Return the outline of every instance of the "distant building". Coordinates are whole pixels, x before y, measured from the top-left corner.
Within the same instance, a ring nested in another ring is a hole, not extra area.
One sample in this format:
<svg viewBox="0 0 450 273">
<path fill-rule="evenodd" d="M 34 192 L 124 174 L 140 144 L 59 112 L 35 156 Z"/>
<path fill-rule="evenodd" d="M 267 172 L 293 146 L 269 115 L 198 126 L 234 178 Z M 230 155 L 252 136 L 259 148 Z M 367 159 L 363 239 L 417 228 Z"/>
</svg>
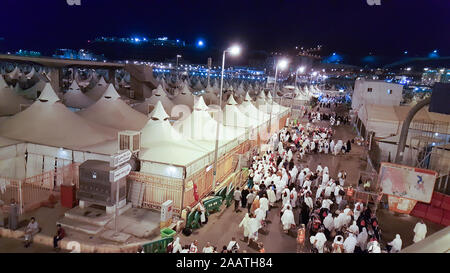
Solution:
<svg viewBox="0 0 450 273">
<path fill-rule="evenodd" d="M 77 51 L 72 49 L 57 49 L 53 57 L 57 58 L 66 59 L 91 60 L 89 61 L 100 61 L 105 60 L 104 56 L 100 55 L 97 55 L 84 49 L 81 49 Z"/>
<path fill-rule="evenodd" d="M 436 82 L 449 83 L 450 81 L 450 69 L 443 69 L 445 68 L 437 69 L 427 69 L 427 67 L 425 71 L 422 75 L 422 84 L 431 85 L 432 85 Z"/>
<path fill-rule="evenodd" d="M 403 86 L 399 84 L 385 82 L 385 81 L 376 80 L 356 79 L 355 84 L 352 100 L 352 108 L 357 111 L 365 105 L 369 104 L 389 106 L 399 106 L 402 99 L 402 94 Z"/>
</svg>

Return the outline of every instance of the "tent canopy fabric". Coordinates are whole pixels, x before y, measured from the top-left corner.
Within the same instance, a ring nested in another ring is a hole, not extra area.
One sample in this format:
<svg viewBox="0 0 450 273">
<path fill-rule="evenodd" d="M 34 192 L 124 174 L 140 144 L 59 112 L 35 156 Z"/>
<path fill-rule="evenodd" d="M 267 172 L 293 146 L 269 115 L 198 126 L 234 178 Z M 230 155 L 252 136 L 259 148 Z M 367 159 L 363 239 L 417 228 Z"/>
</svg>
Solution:
<svg viewBox="0 0 450 273">
<path fill-rule="evenodd" d="M 83 93 L 82 92 L 76 81 L 74 80 L 70 86 L 68 90 L 64 95 L 64 102 L 66 106 L 75 108 L 80 109 L 86 108 L 94 104 L 94 101 Z"/>
<path fill-rule="evenodd" d="M 185 166 L 207 155 L 207 151 L 199 146 L 194 144 L 187 140 L 172 127 L 166 117 L 168 117 L 163 108 L 161 102 L 157 102 L 154 110 L 150 114 L 150 119 L 141 131 L 142 135 L 141 144 L 142 148 L 139 157 L 142 160 Z"/>
<path fill-rule="evenodd" d="M 92 89 L 85 93 L 90 98 L 95 101 L 99 100 L 103 95 L 106 90 L 108 86 L 106 82 L 103 77 L 101 77 L 98 83 Z"/>
<path fill-rule="evenodd" d="M 0 74 L 0 116 L 4 116 L 13 115 L 19 112 L 20 110 L 20 104 L 29 104 L 32 102 L 16 94 L 16 92 L 5 83 L 2 76 Z"/>
<path fill-rule="evenodd" d="M 85 119 L 102 125 L 121 130 L 134 130 L 139 131 L 144 127 L 148 119 L 146 116 L 132 108 L 122 100 L 112 84 L 109 84 L 107 89 L 104 93 L 103 97 L 91 106 L 76 113 Z"/>
<path fill-rule="evenodd" d="M 117 137 L 117 131 L 110 128 L 106 128 L 87 121 L 72 112 L 62 104 L 49 84 L 48 84 L 37 101 L 23 111 L 3 121 L 0 125 L 0 135 L 7 138 L 56 147 L 61 147 L 73 149 L 91 145 L 114 139 Z"/>
</svg>

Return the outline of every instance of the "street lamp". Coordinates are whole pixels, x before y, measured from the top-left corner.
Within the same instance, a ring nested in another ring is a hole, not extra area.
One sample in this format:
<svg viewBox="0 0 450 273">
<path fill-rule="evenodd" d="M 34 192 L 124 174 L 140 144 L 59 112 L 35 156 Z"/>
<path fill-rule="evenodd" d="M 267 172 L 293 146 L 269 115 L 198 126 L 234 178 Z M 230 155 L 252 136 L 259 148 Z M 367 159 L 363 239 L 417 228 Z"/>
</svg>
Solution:
<svg viewBox="0 0 450 273">
<path fill-rule="evenodd" d="M 303 66 L 302 66 L 298 68 L 296 72 L 295 84 L 294 84 L 296 87 L 298 76 L 299 71 L 301 73 L 303 73 L 305 71 L 305 67 Z"/>
<path fill-rule="evenodd" d="M 277 64 L 276 64 L 274 88 L 273 89 L 272 100 L 270 112 L 270 116 L 269 123 L 268 131 L 270 134 L 271 128 L 271 124 L 272 114 L 273 104 L 275 97 L 275 93 L 277 81 L 278 68 L 282 69 L 281 70 L 285 69 L 288 65 L 288 60 L 286 59 L 283 59 L 279 60 Z"/>
<path fill-rule="evenodd" d="M 181 55 L 176 55 L 176 63 L 177 77 L 177 82 L 179 79 L 179 72 L 178 69 L 179 71 L 178 66 L 178 59 L 182 57 Z"/>
<path fill-rule="evenodd" d="M 224 71 L 225 63 L 225 59 L 226 53 L 230 53 L 231 55 L 235 56 L 240 54 L 241 48 L 237 45 L 235 45 L 223 51 L 222 65 L 221 70 L 221 81 L 220 85 L 219 102 L 219 112 L 221 109 L 222 97 L 223 89 Z M 213 188 L 214 188 L 216 184 L 217 162 L 218 154 L 219 132 L 219 122 L 217 122 L 216 135 L 215 150 L 214 159 L 213 180 L 213 185 L 212 183 Z"/>
</svg>

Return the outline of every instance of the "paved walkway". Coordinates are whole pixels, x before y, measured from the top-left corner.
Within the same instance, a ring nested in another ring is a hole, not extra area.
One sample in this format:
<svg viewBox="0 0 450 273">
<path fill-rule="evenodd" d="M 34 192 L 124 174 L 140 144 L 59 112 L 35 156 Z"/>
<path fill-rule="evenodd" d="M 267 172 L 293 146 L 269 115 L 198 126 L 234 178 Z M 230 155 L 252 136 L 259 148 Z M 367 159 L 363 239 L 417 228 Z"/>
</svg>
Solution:
<svg viewBox="0 0 450 273">
<path fill-rule="evenodd" d="M 209 242 L 216 247 L 219 252 L 228 244 L 232 237 L 243 238 L 243 229 L 237 227 L 247 211 L 244 209 L 238 213 L 234 213 L 233 206 L 210 216 L 208 223 L 200 229 L 194 231 L 192 235 L 187 237 L 181 234 L 179 235 L 182 245 L 187 245 L 195 240 L 199 240 L 199 251 Z M 322 154 L 306 155 L 303 161 L 295 163 L 298 165 L 308 166 L 313 171 L 320 162 L 323 167 L 328 166 L 330 173 L 330 177 L 335 179 L 339 170 L 345 170 L 347 174 L 346 186 L 350 185 L 357 186 L 360 172 L 366 169 L 367 165 L 366 160 L 366 152 L 364 147 L 353 144 L 350 154 L 334 156 Z M 411 245 L 414 234 L 413 231 L 415 224 L 419 221 L 416 217 L 405 215 L 396 215 L 388 210 L 384 209 L 378 209 L 377 214 L 382 231 L 382 243 L 388 242 L 394 239 L 396 233 L 401 234 L 403 241 L 403 247 Z M 259 234 L 259 241 L 263 243 L 267 253 L 295 253 L 297 247 L 295 238 L 283 233 L 279 215 L 281 202 L 277 202 L 278 207 L 272 209 L 269 213 L 268 219 L 272 222 L 268 226 L 269 235 L 265 235 Z M 346 141 L 357 136 L 356 131 L 349 125 L 341 125 L 338 127 L 334 127 L 335 131 L 333 139 Z M 427 221 L 426 221 L 429 236 L 444 227 Z M 239 240 L 240 249 L 251 253 L 257 252 L 250 248 L 243 242 Z M 321 121 L 316 125 L 327 127 L 329 126 L 329 121 Z M 310 246 L 309 241 L 306 239 L 305 252 L 309 252 Z M 300 210 L 296 209 L 294 213 L 297 224 Z M 300 121 L 306 124 L 306 120 Z"/>
</svg>

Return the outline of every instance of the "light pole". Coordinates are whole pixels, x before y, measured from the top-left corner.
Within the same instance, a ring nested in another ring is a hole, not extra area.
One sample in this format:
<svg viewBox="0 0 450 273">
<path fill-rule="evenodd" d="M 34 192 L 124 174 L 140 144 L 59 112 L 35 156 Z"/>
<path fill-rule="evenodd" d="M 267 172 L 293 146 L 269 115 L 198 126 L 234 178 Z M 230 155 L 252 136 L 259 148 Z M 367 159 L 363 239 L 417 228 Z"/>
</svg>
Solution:
<svg viewBox="0 0 450 273">
<path fill-rule="evenodd" d="M 271 124 L 272 116 L 273 104 L 275 97 L 275 93 L 277 81 L 278 66 L 281 69 L 287 68 L 288 62 L 286 59 L 282 59 L 278 61 L 276 65 L 274 86 L 272 94 L 272 101 L 270 109 L 270 116 L 269 123 L 268 132 L 270 135 L 271 129 Z"/>
<path fill-rule="evenodd" d="M 241 49 L 238 45 L 235 45 L 223 51 L 222 65 L 221 74 L 220 93 L 219 94 L 219 111 L 221 111 L 222 98 L 223 88 L 224 73 L 225 61 L 225 57 L 227 52 L 231 54 L 232 55 L 237 55 L 239 54 Z M 218 156 L 219 131 L 219 122 L 217 122 L 216 131 L 216 135 L 215 150 L 214 159 L 213 180 L 212 184 L 213 190 L 216 185 L 217 162 Z"/>
<path fill-rule="evenodd" d="M 177 82 L 179 79 L 179 72 L 178 63 L 178 59 L 182 57 L 181 55 L 176 55 L 176 63 L 177 77 Z"/>
<path fill-rule="evenodd" d="M 302 66 L 298 68 L 296 72 L 296 75 L 295 82 L 294 86 L 297 86 L 298 76 L 299 71 L 301 73 L 303 73 L 305 69 L 305 68 L 306 67 Z"/>
</svg>

